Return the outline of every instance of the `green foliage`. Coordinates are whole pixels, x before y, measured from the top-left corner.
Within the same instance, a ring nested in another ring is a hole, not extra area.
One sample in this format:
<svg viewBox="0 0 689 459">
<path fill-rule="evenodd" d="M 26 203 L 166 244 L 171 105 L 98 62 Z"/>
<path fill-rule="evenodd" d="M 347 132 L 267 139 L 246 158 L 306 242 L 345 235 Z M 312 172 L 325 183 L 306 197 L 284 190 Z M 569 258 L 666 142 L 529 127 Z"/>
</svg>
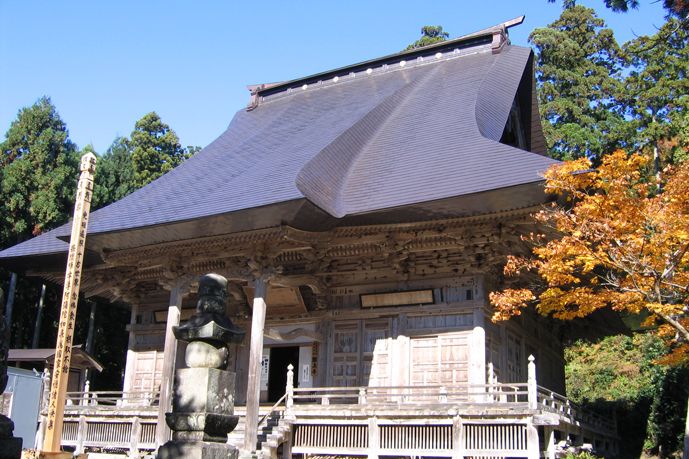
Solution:
<svg viewBox="0 0 689 459">
<path fill-rule="evenodd" d="M 689 369 L 685 366 L 667 367 L 662 377 L 657 381 L 656 388 L 652 404 L 645 447 L 652 453 L 665 457 L 675 452 L 682 450 L 684 437 L 684 429 L 687 412 L 687 399 L 689 395 Z"/>
<path fill-rule="evenodd" d="M 568 453 L 563 457 L 566 459 L 598 459 L 598 456 L 595 456 L 595 455 L 585 451 L 584 452 L 576 453 Z"/>
<path fill-rule="evenodd" d="M 0 147 L 2 154 L 0 165 L 2 169 L 0 173 L 0 211 L 0 247 L 6 247 L 38 234 L 67 220 L 75 194 L 78 171 L 78 157 L 75 146 L 69 139 L 66 127 L 49 98 L 43 97 L 30 107 L 24 108 L 19 111 L 17 118 L 11 125 Z"/>
<path fill-rule="evenodd" d="M 613 110 L 614 102 L 613 95 L 618 91 L 620 71 L 618 56 L 620 50 L 611 30 L 605 27 L 604 21 L 596 16 L 594 10 L 581 6 L 575 6 L 564 11 L 559 19 L 547 27 L 534 30 L 529 38 L 536 51 L 537 64 L 536 73 L 541 114 L 545 120 L 544 133 L 552 156 L 559 159 L 571 159 L 583 157 L 599 157 L 606 152 L 614 150 L 624 118 Z"/>
<path fill-rule="evenodd" d="M 444 31 L 442 26 L 423 26 L 421 30 L 422 37 L 414 42 L 408 46 L 405 50 L 409 50 L 419 48 L 447 40 L 449 37 L 449 33 Z"/>
<path fill-rule="evenodd" d="M 196 146 L 181 147 L 176 133 L 166 124 L 161 120 L 155 112 L 151 112 L 136 122 L 131 138 L 121 137 L 116 138 L 106 152 L 99 160 L 94 186 L 94 198 L 93 207 L 98 208 L 116 201 L 154 180 L 178 165 L 186 159 L 202 149 Z"/>
<path fill-rule="evenodd" d="M 638 334 L 633 336 L 618 335 L 608 337 L 596 343 L 578 342 L 566 349 L 565 356 L 567 363 L 565 370 L 568 396 L 577 403 L 587 403 L 599 400 L 610 401 L 622 401 L 633 404 L 640 398 L 653 396 L 655 382 L 661 377 L 663 369 L 654 364 L 654 360 L 664 354 L 663 342 L 650 335 Z"/>
<path fill-rule="evenodd" d="M 79 158 L 88 151 L 96 153 L 90 144 L 78 153 L 76 146 L 69 139 L 66 127 L 49 98 L 43 97 L 32 106 L 20 110 L 0 146 L 0 247 L 7 247 L 64 223 L 70 218 L 75 196 Z M 104 206 L 121 198 L 165 173 L 199 150 L 199 146 L 182 148 L 176 135 L 155 113 L 149 113 L 137 122 L 131 138 L 117 138 L 98 162 L 95 178 L 92 209 Z M 105 300 L 95 299 L 98 304 L 94 340 L 94 354 L 97 359 L 107 364 L 103 373 L 91 375 L 92 390 L 120 390 L 124 360 L 128 337 L 123 331 L 129 319 L 129 312 L 121 305 L 110 305 Z M 12 346 L 21 348 L 31 344 L 38 306 L 37 306 L 42 280 L 20 276 L 17 284 L 12 329 Z M 43 323 L 39 346 L 49 348 L 55 345 L 62 290 L 60 286 L 48 285 L 43 313 Z M 73 344 L 85 344 L 90 306 L 81 300 L 78 310 Z M 0 278 L 6 291 L 9 273 L 0 268 Z"/>
<path fill-rule="evenodd" d="M 536 49 L 537 61 L 536 77 L 538 84 L 540 108 L 544 121 L 544 132 L 552 156 L 559 159 L 572 159 L 584 156 L 597 159 L 619 147 L 632 151 L 652 151 L 657 149 L 665 163 L 676 163 L 685 160 L 689 138 L 689 32 L 684 26 L 686 22 L 671 18 L 653 36 L 641 36 L 619 47 L 612 33 L 592 10 L 578 5 L 568 5 L 561 17 L 547 27 L 534 30 L 529 39 Z"/>
<path fill-rule="evenodd" d="M 136 189 L 133 183 L 134 179 L 134 173 L 133 164 L 131 158 L 131 151 L 129 139 L 122 137 L 118 137 L 113 142 L 104 155 L 99 158 L 94 184 L 94 196 L 92 204 L 93 208 L 96 209 L 120 199 L 127 195 Z"/>
<path fill-rule="evenodd" d="M 177 135 L 167 124 L 163 123 L 159 116 L 154 112 L 150 112 L 137 121 L 130 137 L 131 159 L 133 167 L 133 175 L 132 186 L 136 189 L 141 187 L 168 172 L 181 163 L 190 156 L 189 152 L 181 146 Z"/>
<path fill-rule="evenodd" d="M 625 44 L 621 54 L 630 72 L 616 95 L 625 116 L 629 121 L 626 143 L 634 148 L 659 147 L 668 162 L 682 161 L 686 152 L 685 148 L 689 142 L 689 133 L 687 126 L 689 107 L 689 31 L 681 27 L 678 20 L 670 19 L 652 36 L 642 36 Z"/>
<path fill-rule="evenodd" d="M 664 451 L 666 455 L 682 448 L 684 422 L 686 414 L 686 405 L 689 394 L 689 369 L 685 366 L 670 367 L 658 365 L 655 361 L 664 356 L 667 350 L 661 340 L 648 334 L 636 334 L 632 336 L 609 336 L 595 343 L 578 341 L 565 350 L 567 393 L 569 398 L 578 403 L 596 410 L 616 410 L 623 453 L 620 457 L 638 457 L 642 448 L 654 454 Z"/>
<path fill-rule="evenodd" d="M 689 3 L 685 0 L 663 0 L 663 6 L 666 10 L 668 19 L 672 17 L 683 19 L 687 18 L 689 14 Z M 637 9 L 639 6 L 639 0 L 603 0 L 606 7 L 616 12 L 626 12 L 630 9 Z M 563 0 L 563 7 L 566 9 L 576 6 L 576 0 Z M 555 3 L 557 0 L 548 0 L 549 3 Z M 682 27 L 687 27 L 686 21 Z"/>
</svg>

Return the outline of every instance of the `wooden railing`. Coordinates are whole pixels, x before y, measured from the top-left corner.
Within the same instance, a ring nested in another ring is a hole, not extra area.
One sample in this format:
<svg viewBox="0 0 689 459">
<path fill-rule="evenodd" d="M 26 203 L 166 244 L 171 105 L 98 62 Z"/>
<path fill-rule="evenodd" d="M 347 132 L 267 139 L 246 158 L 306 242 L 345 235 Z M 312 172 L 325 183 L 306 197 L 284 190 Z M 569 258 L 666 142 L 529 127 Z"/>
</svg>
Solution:
<svg viewBox="0 0 689 459">
<path fill-rule="evenodd" d="M 437 385 L 418 386 L 350 387 L 294 388 L 290 376 L 291 369 L 288 369 L 288 383 L 286 389 L 286 405 L 288 414 L 294 404 L 318 404 L 322 405 L 341 404 L 357 405 L 375 408 L 396 407 L 423 405 L 465 404 L 469 406 L 477 406 L 478 411 L 489 409 L 524 409 L 544 411 L 556 414 L 564 421 L 596 431 L 615 436 L 617 430 L 615 421 L 579 407 L 564 396 L 537 385 L 535 358 L 529 355 L 527 383 L 498 383 L 491 369 L 488 377 L 489 383 L 481 385 L 457 384 L 449 387 Z"/>
<path fill-rule="evenodd" d="M 84 392 L 68 392 L 64 413 L 63 433 L 61 442 L 63 446 L 75 448 L 75 452 L 80 453 L 87 449 L 108 450 L 127 450 L 131 456 L 136 456 L 142 451 L 152 451 L 157 447 L 155 437 L 159 399 L 159 393 L 150 391 L 129 392 L 109 391 L 86 391 Z M 38 436 L 42 436 L 42 425 Z M 46 419 L 42 412 L 42 420 Z"/>
<path fill-rule="evenodd" d="M 480 416 L 507 412 L 520 416 L 546 412 L 555 414 L 563 421 L 600 432 L 616 433 L 614 422 L 583 410 L 561 395 L 537 385 L 534 358 L 529 358 L 527 383 L 498 383 L 494 375 L 489 375 L 488 384 L 474 385 L 470 384 L 372 387 L 293 387 L 293 368 L 289 368 L 285 394 L 258 423 L 263 424 L 273 411 L 283 411 L 285 418 L 293 420 L 299 418 L 294 427 L 295 448 L 303 453 L 315 453 L 332 447 L 334 452 L 340 444 L 321 444 L 316 440 L 326 432 L 343 442 L 339 434 L 359 440 L 349 447 L 369 450 L 373 446 L 368 443 L 374 437 L 378 449 L 390 452 L 409 448 L 421 454 L 426 446 L 404 443 L 410 435 L 428 435 L 439 440 L 433 443 L 445 445 L 436 452 L 450 448 L 447 438 L 455 438 L 452 448 L 457 448 L 461 437 L 461 450 L 476 453 L 487 450 L 506 452 L 518 457 L 526 451 L 526 425 L 520 424 L 510 427 L 476 421 L 455 427 L 447 416 L 447 405 L 452 404 Z M 157 392 L 68 392 L 62 445 L 75 447 L 78 453 L 85 449 L 126 450 L 132 455 L 144 450 L 155 450 L 155 434 L 159 396 Z M 439 417 L 432 424 L 400 426 L 393 422 L 389 425 L 379 420 L 374 427 L 363 413 L 375 409 L 395 411 L 409 409 L 406 413 L 422 413 L 429 411 L 445 412 L 444 421 Z M 348 405 L 347 410 L 361 409 L 363 417 L 358 421 L 350 419 L 321 426 L 304 422 L 301 418 L 305 413 L 326 412 L 332 417 L 341 410 L 342 405 Z M 478 441 L 483 438 L 506 438 L 491 446 Z"/>
<path fill-rule="evenodd" d="M 518 404 L 528 409 L 528 384 L 505 384 L 475 385 L 463 384 L 449 387 L 434 385 L 368 387 L 364 386 L 350 387 L 293 388 L 291 399 L 293 404 L 316 403 L 321 405 L 340 404 L 350 404 L 371 406 L 402 405 L 426 405 L 456 403 L 489 404 L 493 405 L 508 404 L 513 405 Z M 290 403 L 289 397 L 287 403 Z"/>
<path fill-rule="evenodd" d="M 152 412 L 148 415 L 143 413 L 124 415 L 113 411 L 101 413 L 97 415 L 73 415 L 65 414 L 61 445 L 74 447 L 77 454 L 89 449 L 106 450 L 110 451 L 117 450 L 127 450 L 130 456 L 137 457 L 141 451 L 153 451 L 156 447 L 155 436 L 157 421 L 157 412 Z"/>
<path fill-rule="evenodd" d="M 597 413 L 582 408 L 565 397 L 538 385 L 538 394 L 537 407 L 541 410 L 559 414 L 563 418 L 568 419 L 571 423 L 584 426 L 595 431 L 616 435 L 617 427 L 615 420 L 608 417 L 601 416 Z"/>
<path fill-rule="evenodd" d="M 159 392 L 145 391 L 132 392 L 110 391 L 96 391 L 92 392 L 68 392 L 66 395 L 66 411 L 80 411 L 94 409 L 101 411 L 111 410 L 124 411 L 139 411 L 150 406 L 152 410 L 156 410 L 159 403 Z"/>
</svg>

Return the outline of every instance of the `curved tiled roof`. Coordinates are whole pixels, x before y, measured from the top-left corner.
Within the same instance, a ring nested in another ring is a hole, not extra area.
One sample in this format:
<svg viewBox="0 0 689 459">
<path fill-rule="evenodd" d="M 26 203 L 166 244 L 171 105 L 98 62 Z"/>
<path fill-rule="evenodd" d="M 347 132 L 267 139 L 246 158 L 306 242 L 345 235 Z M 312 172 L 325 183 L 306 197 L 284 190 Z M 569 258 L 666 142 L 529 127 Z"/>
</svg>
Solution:
<svg viewBox="0 0 689 459">
<path fill-rule="evenodd" d="M 467 48 L 453 48 L 451 44 L 437 54 L 355 71 L 262 95 L 256 108 L 238 112 L 225 132 L 207 147 L 169 173 L 119 201 L 93 213 L 89 225 L 89 234 L 116 232 L 192 220 L 300 199 L 309 201 L 336 218 L 371 212 L 542 181 L 540 174 L 555 160 L 499 143 L 524 72 L 530 72 L 531 49 L 505 45 L 497 52 L 489 43 Z M 65 251 L 67 245 L 54 237 L 69 235 L 69 224 L 0 253 L 0 258 Z"/>
</svg>

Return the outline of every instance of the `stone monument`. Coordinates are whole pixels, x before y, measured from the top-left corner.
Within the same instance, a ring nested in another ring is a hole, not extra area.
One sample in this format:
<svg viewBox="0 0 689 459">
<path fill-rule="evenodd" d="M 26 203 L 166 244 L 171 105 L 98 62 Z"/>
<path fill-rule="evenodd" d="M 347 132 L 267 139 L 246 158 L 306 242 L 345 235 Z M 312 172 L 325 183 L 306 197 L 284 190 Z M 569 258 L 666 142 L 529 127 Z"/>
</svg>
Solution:
<svg viewBox="0 0 689 459">
<path fill-rule="evenodd" d="M 13 436 L 14 426 L 14 422 L 4 415 L 0 414 L 0 459 L 19 459 L 21 455 L 22 443 L 22 439 Z M 9 349 L 10 331 L 6 323 L 2 310 L 4 303 L 4 297 L 2 289 L 0 289 L 0 397 L 6 387 L 8 381 L 7 370 L 7 362 Z"/>
<path fill-rule="evenodd" d="M 185 355 L 185 362 L 188 368 L 176 370 L 173 388 L 172 412 L 166 414 L 166 422 L 173 432 L 172 439 L 160 447 L 157 457 L 161 459 L 175 459 L 179 458 L 202 459 L 237 458 L 238 450 L 227 443 L 227 434 L 236 427 L 239 418 L 234 415 L 235 374 L 227 369 L 229 357 L 228 343 L 243 341 L 245 332 L 233 325 L 226 315 L 227 293 L 227 279 L 217 274 L 208 274 L 200 277 L 196 313 L 183 325 L 172 329 L 177 339 L 188 343 Z"/>
</svg>

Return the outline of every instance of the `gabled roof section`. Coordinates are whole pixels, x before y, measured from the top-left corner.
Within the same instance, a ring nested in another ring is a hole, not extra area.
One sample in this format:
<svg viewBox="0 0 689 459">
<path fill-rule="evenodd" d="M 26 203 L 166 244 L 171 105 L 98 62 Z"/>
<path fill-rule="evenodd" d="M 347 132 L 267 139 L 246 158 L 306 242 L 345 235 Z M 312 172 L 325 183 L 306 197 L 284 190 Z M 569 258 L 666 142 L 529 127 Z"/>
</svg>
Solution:
<svg viewBox="0 0 689 459">
<path fill-rule="evenodd" d="M 211 144 L 172 171 L 121 200 L 91 214 L 89 235 L 104 235 L 151 228 L 187 225 L 203 237 L 204 225 L 192 223 L 221 216 L 245 220 L 242 231 L 287 223 L 299 228 L 299 211 L 293 203 L 311 203 L 332 219 L 365 215 L 471 195 L 474 201 L 483 193 L 542 182 L 541 173 L 556 161 L 545 156 L 499 143 L 517 92 L 532 91 L 532 50 L 510 45 L 505 31 L 518 19 L 461 38 L 288 82 L 255 88 L 252 106 L 237 112 L 226 131 Z M 55 238 L 69 236 L 69 224 L 0 253 L 0 259 L 54 253 L 65 250 L 66 244 Z M 531 125 L 530 146 L 543 145 L 535 100 L 529 93 Z M 170 240 L 177 236 L 161 228 L 155 241 Z M 289 216 L 269 210 L 278 206 L 289 207 Z M 227 232 L 236 231 L 224 223 L 217 226 Z"/>
<path fill-rule="evenodd" d="M 53 366 L 56 350 L 53 348 L 39 348 L 35 349 L 9 349 L 8 356 L 8 362 L 46 362 Z M 72 347 L 72 356 L 70 364 L 70 368 L 75 369 L 82 369 L 93 368 L 100 372 L 103 370 L 103 365 L 91 355 L 81 348 L 81 345 L 76 345 Z"/>
</svg>

